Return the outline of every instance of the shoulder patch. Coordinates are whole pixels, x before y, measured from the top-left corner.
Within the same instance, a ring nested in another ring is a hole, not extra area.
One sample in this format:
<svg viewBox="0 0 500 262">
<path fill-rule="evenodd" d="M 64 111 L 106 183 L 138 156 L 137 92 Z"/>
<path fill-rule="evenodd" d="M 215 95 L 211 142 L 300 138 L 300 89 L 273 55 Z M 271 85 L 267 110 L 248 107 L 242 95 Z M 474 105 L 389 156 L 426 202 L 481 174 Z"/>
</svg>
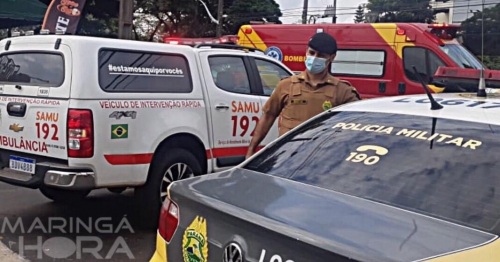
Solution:
<svg viewBox="0 0 500 262">
<path fill-rule="evenodd" d="M 357 100 L 362 100 L 362 99 L 359 94 L 359 93 L 355 87 L 351 86 L 350 85 L 352 93 L 354 93 L 357 98 L 359 99 Z"/>
<path fill-rule="evenodd" d="M 302 75 L 294 75 L 290 76 L 284 79 L 290 79 L 291 83 L 298 83 L 304 80 L 304 78 L 302 78 Z"/>
</svg>

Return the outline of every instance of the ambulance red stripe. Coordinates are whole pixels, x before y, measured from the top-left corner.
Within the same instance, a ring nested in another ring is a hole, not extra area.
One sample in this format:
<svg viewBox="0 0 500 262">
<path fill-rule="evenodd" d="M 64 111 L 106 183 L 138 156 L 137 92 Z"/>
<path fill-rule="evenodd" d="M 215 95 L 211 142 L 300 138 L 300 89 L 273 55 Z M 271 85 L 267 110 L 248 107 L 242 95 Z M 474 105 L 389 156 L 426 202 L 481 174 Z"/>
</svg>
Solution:
<svg viewBox="0 0 500 262">
<path fill-rule="evenodd" d="M 108 155 L 104 155 L 104 157 L 109 164 L 114 165 L 128 165 L 147 164 L 151 163 L 153 157 L 153 153 L 147 153 L 143 154 L 126 154 Z M 233 147 L 229 148 L 215 148 L 211 150 L 206 150 L 207 159 L 211 159 L 215 158 L 237 156 L 242 156 L 247 154 L 248 147 Z M 263 149 L 263 146 L 259 146 L 257 150 Z"/>
</svg>

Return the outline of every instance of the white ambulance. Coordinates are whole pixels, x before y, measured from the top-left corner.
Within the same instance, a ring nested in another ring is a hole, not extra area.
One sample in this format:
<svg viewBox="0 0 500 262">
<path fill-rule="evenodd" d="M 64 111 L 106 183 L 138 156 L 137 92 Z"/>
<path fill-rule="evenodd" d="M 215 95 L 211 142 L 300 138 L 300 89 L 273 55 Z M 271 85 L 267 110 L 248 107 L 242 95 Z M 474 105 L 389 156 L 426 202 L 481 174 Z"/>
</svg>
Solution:
<svg viewBox="0 0 500 262">
<path fill-rule="evenodd" d="M 265 102 L 279 80 L 294 73 L 285 66 L 269 56 L 242 47 L 216 45 L 190 46 L 65 35 L 24 35 L 0 40 L 0 181 L 19 186 L 38 189 L 51 200 L 73 202 L 87 196 L 92 189 L 105 188 L 118 193 L 133 187 L 144 205 L 144 211 L 156 212 L 166 195 L 166 187 L 173 181 L 227 169 L 242 162 Z M 278 137 L 276 123 L 262 145 L 266 144 Z"/>
</svg>

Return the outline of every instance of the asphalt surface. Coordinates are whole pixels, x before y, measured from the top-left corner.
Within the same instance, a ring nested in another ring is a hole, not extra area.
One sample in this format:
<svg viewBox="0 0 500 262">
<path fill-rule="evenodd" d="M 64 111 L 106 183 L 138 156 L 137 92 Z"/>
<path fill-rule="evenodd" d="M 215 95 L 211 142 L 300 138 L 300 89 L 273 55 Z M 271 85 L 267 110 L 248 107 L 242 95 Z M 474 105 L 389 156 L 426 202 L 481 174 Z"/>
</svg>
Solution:
<svg viewBox="0 0 500 262">
<path fill-rule="evenodd" d="M 0 245 L 0 261 L 23 261 L 18 259 L 20 255 L 30 261 L 118 261 L 149 261 L 155 249 L 155 243 L 156 231 L 140 229 L 135 214 L 137 214 L 137 206 L 133 200 L 133 190 L 126 191 L 121 194 L 114 194 L 105 189 L 93 191 L 84 202 L 71 205 L 56 204 L 42 195 L 39 191 L 11 186 L 0 182 L 0 241 L 5 246 Z M 8 247 L 14 254 L 4 247 Z"/>
</svg>

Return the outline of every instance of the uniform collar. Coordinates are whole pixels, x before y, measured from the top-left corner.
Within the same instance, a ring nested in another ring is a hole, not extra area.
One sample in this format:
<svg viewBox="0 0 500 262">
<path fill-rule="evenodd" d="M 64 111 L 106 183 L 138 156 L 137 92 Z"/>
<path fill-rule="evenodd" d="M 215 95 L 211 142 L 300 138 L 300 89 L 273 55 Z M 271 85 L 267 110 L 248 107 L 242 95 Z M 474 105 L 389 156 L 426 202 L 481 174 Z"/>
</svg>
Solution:
<svg viewBox="0 0 500 262">
<path fill-rule="evenodd" d="M 336 91 L 335 87 L 337 86 L 340 81 L 339 79 L 329 74 L 328 74 L 324 81 L 319 83 L 319 88 L 324 88 L 325 95 L 329 97 L 334 97 Z M 303 72 L 299 74 L 292 76 L 292 83 L 299 83 L 304 82 L 308 84 L 308 87 L 311 86 L 306 73 L 304 72 Z M 295 90 L 295 91 L 300 92 L 299 90 Z"/>
<path fill-rule="evenodd" d="M 329 74 L 327 74 L 327 76 L 324 81 L 319 83 L 318 85 L 320 86 L 329 85 L 334 85 L 334 86 L 338 85 L 339 81 L 339 79 Z M 305 82 L 309 84 L 310 84 L 309 79 L 306 73 L 304 72 L 300 73 L 300 74 L 292 76 L 292 82 L 294 83 Z"/>
</svg>

